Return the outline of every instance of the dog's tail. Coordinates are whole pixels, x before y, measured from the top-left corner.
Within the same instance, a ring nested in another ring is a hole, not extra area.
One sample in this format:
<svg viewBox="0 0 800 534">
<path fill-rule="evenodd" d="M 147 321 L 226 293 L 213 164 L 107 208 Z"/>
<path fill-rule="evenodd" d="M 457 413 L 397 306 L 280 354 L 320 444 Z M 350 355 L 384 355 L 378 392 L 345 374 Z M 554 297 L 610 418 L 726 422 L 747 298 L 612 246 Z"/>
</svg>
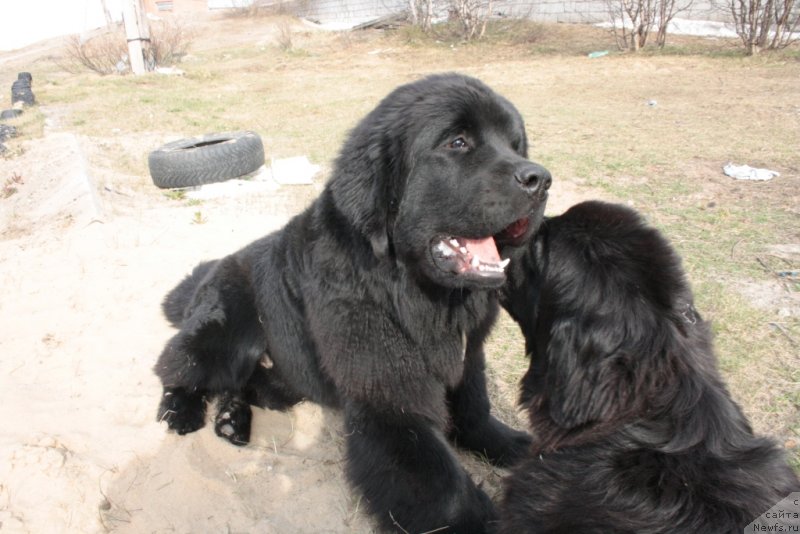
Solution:
<svg viewBox="0 0 800 534">
<path fill-rule="evenodd" d="M 177 286 L 168 293 L 162 303 L 162 309 L 166 317 L 171 324 L 179 329 L 183 321 L 186 308 L 190 303 L 196 290 L 206 276 L 214 267 L 218 263 L 218 259 L 212 261 L 202 262 L 195 267 L 190 275 L 186 276 Z"/>
</svg>

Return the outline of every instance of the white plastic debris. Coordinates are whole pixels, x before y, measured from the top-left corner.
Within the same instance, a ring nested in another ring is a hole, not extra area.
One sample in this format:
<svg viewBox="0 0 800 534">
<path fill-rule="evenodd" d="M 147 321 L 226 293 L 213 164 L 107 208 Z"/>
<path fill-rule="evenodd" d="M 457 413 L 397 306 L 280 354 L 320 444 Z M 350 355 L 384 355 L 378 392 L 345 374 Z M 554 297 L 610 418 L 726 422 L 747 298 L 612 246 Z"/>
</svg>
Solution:
<svg viewBox="0 0 800 534">
<path fill-rule="evenodd" d="M 283 185 L 313 185 L 313 177 L 320 171 L 320 166 L 310 163 L 306 156 L 299 156 L 290 158 L 271 160 L 270 167 L 262 166 L 253 174 L 243 179 L 233 179 L 217 183 L 205 184 L 186 192 L 187 198 L 203 200 L 225 197 L 231 197 L 275 191 Z"/>
<path fill-rule="evenodd" d="M 271 168 L 273 180 L 282 185 L 309 185 L 313 184 L 313 178 L 320 170 L 320 165 L 311 164 L 306 156 L 291 157 L 293 158 L 277 159 L 271 160 Z"/>
<path fill-rule="evenodd" d="M 191 199 L 204 200 L 226 197 L 227 198 L 240 196 L 274 191 L 278 189 L 279 185 L 272 180 L 271 174 L 263 165 L 257 172 L 248 179 L 233 179 L 222 182 L 205 184 L 192 190 L 187 191 L 186 197 Z"/>
<path fill-rule="evenodd" d="M 726 175 L 739 180 L 762 181 L 772 180 L 772 178 L 780 176 L 778 172 L 767 169 L 759 168 L 754 168 L 748 165 L 736 165 L 732 163 L 729 163 L 723 167 L 723 170 Z"/>
</svg>

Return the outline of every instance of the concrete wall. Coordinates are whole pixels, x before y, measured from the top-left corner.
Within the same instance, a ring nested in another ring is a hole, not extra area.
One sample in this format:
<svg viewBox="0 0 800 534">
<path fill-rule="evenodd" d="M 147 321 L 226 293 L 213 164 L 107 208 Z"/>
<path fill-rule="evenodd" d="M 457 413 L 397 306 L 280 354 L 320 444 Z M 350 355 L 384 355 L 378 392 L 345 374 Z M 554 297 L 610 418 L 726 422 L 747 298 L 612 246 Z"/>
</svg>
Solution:
<svg viewBox="0 0 800 534">
<path fill-rule="evenodd" d="M 608 8 L 605 0 L 494 0 L 492 13 L 496 16 L 526 17 L 534 20 L 554 22 L 587 23 L 604 22 L 609 21 Z M 323 23 L 359 23 L 406 10 L 408 5 L 407 0 L 300 0 L 293 3 L 293 11 L 300 16 Z M 711 4 L 712 0 L 694 0 L 691 9 L 679 15 L 683 19 L 729 21 L 728 11 L 713 8 Z M 435 3 L 446 5 L 448 0 L 434 0 Z"/>
<path fill-rule="evenodd" d="M 206 11 L 208 7 L 206 0 L 143 0 L 143 4 L 146 12 L 158 15 L 167 12 L 177 13 L 196 12 Z"/>
<path fill-rule="evenodd" d="M 401 0 L 301 0 L 292 4 L 292 11 L 298 15 L 324 24 L 334 24 L 338 23 L 347 24 L 351 23 L 358 24 L 383 16 L 403 11 L 408 8 L 408 2 Z"/>
<path fill-rule="evenodd" d="M 526 17 L 536 20 L 554 22 L 587 23 L 605 22 L 609 21 L 609 8 L 606 0 L 538 0 L 534 1 L 511 0 L 496 2 L 493 11 L 497 14 L 519 17 Z M 727 12 L 719 10 L 713 8 L 709 0 L 694 0 L 690 9 L 679 14 L 679 18 L 699 20 L 712 20 L 727 21 L 729 16 Z M 677 0 L 678 5 L 684 4 L 687 0 Z M 614 4 L 619 5 L 619 0 L 610 0 Z"/>
</svg>

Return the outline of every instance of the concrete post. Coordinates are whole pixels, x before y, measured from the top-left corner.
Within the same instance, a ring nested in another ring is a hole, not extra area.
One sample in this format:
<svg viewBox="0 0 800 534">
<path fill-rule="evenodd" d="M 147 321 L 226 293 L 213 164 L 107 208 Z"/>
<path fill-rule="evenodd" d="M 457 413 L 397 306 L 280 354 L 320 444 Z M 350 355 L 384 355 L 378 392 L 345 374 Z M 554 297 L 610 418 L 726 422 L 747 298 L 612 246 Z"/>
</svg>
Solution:
<svg viewBox="0 0 800 534">
<path fill-rule="evenodd" d="M 149 45 L 150 37 L 148 24 L 144 12 L 141 0 L 124 0 L 123 5 L 123 16 L 128 44 L 129 55 L 132 72 L 135 74 L 144 74 L 147 69 L 144 59 L 144 51 Z"/>
</svg>

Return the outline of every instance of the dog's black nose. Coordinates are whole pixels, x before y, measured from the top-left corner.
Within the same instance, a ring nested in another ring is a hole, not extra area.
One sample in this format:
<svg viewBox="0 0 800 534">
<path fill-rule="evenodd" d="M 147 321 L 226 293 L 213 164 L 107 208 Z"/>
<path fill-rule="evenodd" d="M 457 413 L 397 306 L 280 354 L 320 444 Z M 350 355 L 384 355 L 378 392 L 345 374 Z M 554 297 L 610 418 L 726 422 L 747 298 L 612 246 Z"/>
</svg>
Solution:
<svg viewBox="0 0 800 534">
<path fill-rule="evenodd" d="M 531 162 L 527 162 L 518 167 L 515 172 L 514 177 L 519 184 L 530 193 L 533 193 L 540 190 L 543 191 L 549 189 L 552 183 L 552 178 L 550 172 L 540 165 Z"/>
</svg>

